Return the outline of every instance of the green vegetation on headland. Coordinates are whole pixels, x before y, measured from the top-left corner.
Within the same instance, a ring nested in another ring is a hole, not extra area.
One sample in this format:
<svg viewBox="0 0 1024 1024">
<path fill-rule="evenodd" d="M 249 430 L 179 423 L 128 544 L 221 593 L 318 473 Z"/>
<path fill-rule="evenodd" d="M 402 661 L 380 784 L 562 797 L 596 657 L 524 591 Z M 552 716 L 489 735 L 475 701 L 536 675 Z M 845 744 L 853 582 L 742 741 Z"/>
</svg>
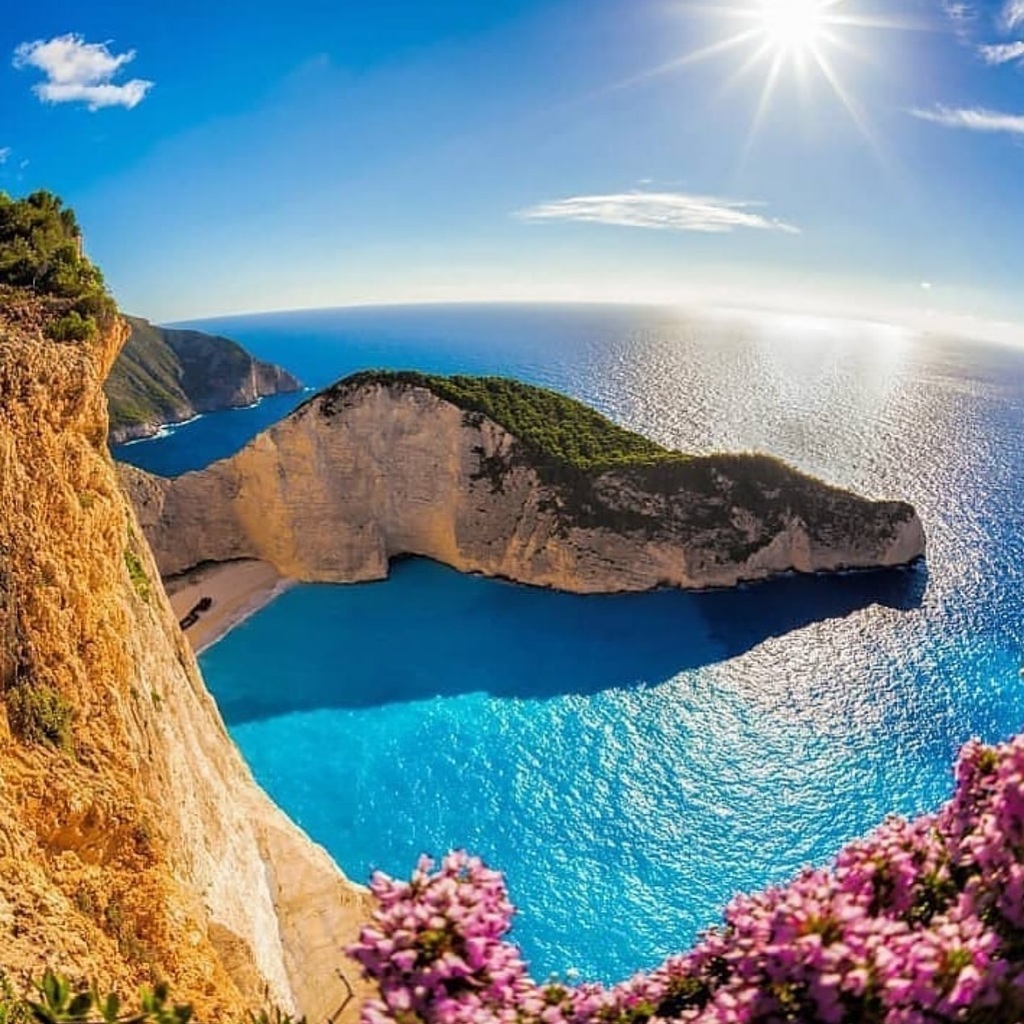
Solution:
<svg viewBox="0 0 1024 1024">
<path fill-rule="evenodd" d="M 46 321 L 45 332 L 57 341 L 90 341 L 116 314 L 116 305 L 106 289 L 101 272 L 84 256 L 81 232 L 73 211 L 65 207 L 60 199 L 47 191 L 37 191 L 18 201 L 0 191 L 0 286 L 26 290 L 51 302 L 53 316 Z"/>
<path fill-rule="evenodd" d="M 688 456 L 665 448 L 653 441 L 618 425 L 587 405 L 551 390 L 503 377 L 458 375 L 448 377 L 411 371 L 365 371 L 345 378 L 326 393 L 325 398 L 371 384 L 420 386 L 468 413 L 485 416 L 504 428 L 534 453 L 563 465 L 582 470 L 598 470 L 686 461 Z"/>
<path fill-rule="evenodd" d="M 113 443 L 154 433 L 162 424 L 188 419 L 197 413 L 250 404 L 263 395 L 299 389 L 301 383 L 278 367 L 256 360 L 235 341 L 194 331 L 161 329 L 140 318 L 128 317 L 131 334 L 106 382 Z M 0 191 L 0 306 L 7 320 L 40 330 L 48 337 L 61 342 L 90 341 L 113 322 L 119 311 L 106 288 L 102 273 L 84 255 L 82 233 L 73 211 L 51 192 L 37 191 L 17 200 Z"/>
<path fill-rule="evenodd" d="M 145 321 L 130 317 L 131 333 L 104 386 L 108 401 L 111 431 L 115 431 L 128 425 L 183 420 L 194 414 L 192 406 L 180 383 L 180 363 L 161 335 L 161 331 Z"/>
</svg>

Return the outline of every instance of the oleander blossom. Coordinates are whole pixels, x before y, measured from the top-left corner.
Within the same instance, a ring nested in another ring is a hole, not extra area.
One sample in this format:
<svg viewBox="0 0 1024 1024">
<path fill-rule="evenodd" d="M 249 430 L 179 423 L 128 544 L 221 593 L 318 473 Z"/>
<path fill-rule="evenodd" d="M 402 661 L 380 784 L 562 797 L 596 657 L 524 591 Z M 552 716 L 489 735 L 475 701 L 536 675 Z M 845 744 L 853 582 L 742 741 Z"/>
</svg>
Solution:
<svg viewBox="0 0 1024 1024">
<path fill-rule="evenodd" d="M 955 795 L 939 813 L 910 821 L 891 817 L 872 834 L 842 849 L 830 869 L 807 870 L 787 885 L 736 898 L 726 909 L 722 926 L 704 935 L 694 949 L 613 987 L 533 981 L 518 948 L 508 940 L 514 911 L 502 876 L 463 851 L 448 854 L 438 866 L 424 856 L 407 883 L 376 873 L 371 884 L 379 906 L 350 953 L 379 988 L 380 998 L 365 1003 L 362 1024 L 724 1024 L 992 1024 L 1024 1021 L 1024 735 L 996 748 L 968 742 L 957 761 Z"/>
</svg>

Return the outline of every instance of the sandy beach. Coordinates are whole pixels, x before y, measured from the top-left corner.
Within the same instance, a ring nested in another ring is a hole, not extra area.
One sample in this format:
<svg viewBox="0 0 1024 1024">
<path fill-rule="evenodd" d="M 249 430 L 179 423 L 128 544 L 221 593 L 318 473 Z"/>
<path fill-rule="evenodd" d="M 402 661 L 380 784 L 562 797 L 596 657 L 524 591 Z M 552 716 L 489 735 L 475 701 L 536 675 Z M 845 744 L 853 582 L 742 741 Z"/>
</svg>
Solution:
<svg viewBox="0 0 1024 1024">
<path fill-rule="evenodd" d="M 203 565 L 178 576 L 166 578 L 164 584 L 172 606 L 180 621 L 203 597 L 212 599 L 212 607 L 200 614 L 197 622 L 184 631 L 195 652 L 199 654 L 246 618 L 266 605 L 287 588 L 291 582 L 282 577 L 266 562 L 255 560 L 241 560 L 232 562 Z"/>
</svg>

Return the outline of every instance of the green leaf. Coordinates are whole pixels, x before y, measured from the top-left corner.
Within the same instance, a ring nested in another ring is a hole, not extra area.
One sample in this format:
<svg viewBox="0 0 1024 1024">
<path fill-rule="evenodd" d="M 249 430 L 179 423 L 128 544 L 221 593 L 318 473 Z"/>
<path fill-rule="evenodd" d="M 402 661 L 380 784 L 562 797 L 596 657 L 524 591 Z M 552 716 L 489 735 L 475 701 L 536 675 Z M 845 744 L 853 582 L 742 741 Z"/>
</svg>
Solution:
<svg viewBox="0 0 1024 1024">
<path fill-rule="evenodd" d="M 51 969 L 47 968 L 44 974 L 40 987 L 44 1000 L 46 1008 L 54 1013 L 58 1013 L 63 1009 L 67 996 L 67 987 L 62 981 Z"/>
<path fill-rule="evenodd" d="M 108 1024 L 113 1024 L 117 1019 L 120 1009 L 120 999 L 117 994 L 112 992 L 107 997 L 102 1005 L 101 1010 L 104 1021 Z"/>
<path fill-rule="evenodd" d="M 56 1024 L 57 1018 L 47 1006 L 33 1001 L 25 1001 L 34 1019 L 41 1024 Z"/>
<path fill-rule="evenodd" d="M 88 992 L 79 992 L 71 1001 L 66 1012 L 67 1016 L 76 1020 L 84 1019 L 88 1014 L 92 1007 L 93 1002 L 92 995 Z"/>
</svg>

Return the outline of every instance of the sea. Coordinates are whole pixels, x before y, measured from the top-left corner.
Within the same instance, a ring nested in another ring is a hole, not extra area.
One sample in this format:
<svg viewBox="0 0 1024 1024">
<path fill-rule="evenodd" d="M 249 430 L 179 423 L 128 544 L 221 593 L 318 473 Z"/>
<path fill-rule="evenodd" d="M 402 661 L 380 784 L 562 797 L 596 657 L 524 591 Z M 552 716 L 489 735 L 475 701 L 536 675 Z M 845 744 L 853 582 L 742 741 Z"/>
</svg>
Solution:
<svg viewBox="0 0 1024 1024">
<path fill-rule="evenodd" d="M 874 323 L 738 311 L 697 311 L 614 306 L 424 306 L 267 314 L 196 323 L 294 371 L 314 390 L 358 369 L 377 367 L 510 375 L 569 393 L 658 442 L 687 451 L 768 451 L 831 483 L 915 503 L 928 535 L 928 559 L 909 568 L 825 577 L 793 576 L 729 591 L 580 597 L 461 574 L 419 558 L 398 561 L 386 583 L 296 586 L 230 633 L 199 659 L 207 682 L 259 783 L 354 879 L 366 882 L 374 869 L 407 876 L 420 854 L 466 848 L 505 873 L 518 912 L 513 931 L 536 975 L 614 982 L 690 946 L 737 893 L 785 881 L 806 865 L 826 865 L 845 842 L 868 832 L 890 814 L 913 815 L 937 809 L 950 793 L 956 752 L 969 737 L 1003 741 L 1024 727 L 1024 352 Z M 226 457 L 309 395 L 268 398 L 250 409 L 208 415 L 152 440 L 121 447 L 115 455 L 160 474 L 178 474 Z"/>
</svg>

